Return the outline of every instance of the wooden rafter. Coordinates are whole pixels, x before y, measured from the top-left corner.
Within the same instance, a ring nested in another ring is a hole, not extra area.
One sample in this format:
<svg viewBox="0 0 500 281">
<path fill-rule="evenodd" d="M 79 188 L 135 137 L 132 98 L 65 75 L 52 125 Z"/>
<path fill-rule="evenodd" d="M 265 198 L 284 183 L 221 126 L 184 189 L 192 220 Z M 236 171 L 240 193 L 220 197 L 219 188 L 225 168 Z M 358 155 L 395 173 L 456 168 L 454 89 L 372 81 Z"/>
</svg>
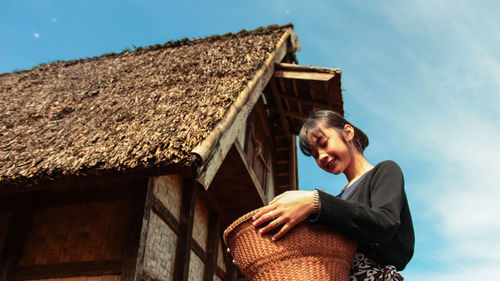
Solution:
<svg viewBox="0 0 500 281">
<path fill-rule="evenodd" d="M 281 97 L 287 100 L 296 102 L 299 106 L 301 104 L 308 105 L 321 108 L 328 108 L 328 105 L 323 102 L 314 100 L 307 99 L 299 97 L 289 96 L 285 95 L 281 95 Z M 299 114 L 301 114 L 304 112 L 300 111 Z"/>
<path fill-rule="evenodd" d="M 290 112 L 292 111 L 288 112 L 285 112 L 284 114 L 289 117 L 297 119 L 302 121 L 307 119 L 307 115 L 306 117 L 305 115 L 294 112 Z M 272 112 L 278 113 L 276 109 L 271 109 Z"/>
<path fill-rule="evenodd" d="M 270 83 L 273 96 L 275 101 L 282 125 L 286 135 L 290 135 L 290 129 L 288 121 L 286 117 L 284 108 L 283 107 L 278 86 L 275 80 L 276 79 L 271 79 L 269 83 Z"/>
<path fill-rule="evenodd" d="M 293 92 L 296 98 L 300 97 L 299 96 L 298 87 L 297 89 L 297 84 L 296 80 L 292 80 L 293 90 Z M 297 106 L 299 113 L 303 114 L 304 113 L 302 108 L 302 104 L 298 102 L 297 101 Z"/>
</svg>

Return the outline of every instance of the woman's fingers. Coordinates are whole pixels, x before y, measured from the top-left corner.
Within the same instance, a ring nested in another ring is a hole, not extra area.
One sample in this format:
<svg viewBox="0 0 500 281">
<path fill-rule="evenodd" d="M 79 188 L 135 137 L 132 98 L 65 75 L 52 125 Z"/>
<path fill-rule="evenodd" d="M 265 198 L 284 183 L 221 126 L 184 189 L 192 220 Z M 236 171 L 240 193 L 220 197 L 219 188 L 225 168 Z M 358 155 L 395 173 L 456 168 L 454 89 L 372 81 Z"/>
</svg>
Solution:
<svg viewBox="0 0 500 281">
<path fill-rule="evenodd" d="M 268 205 L 264 207 L 252 218 L 253 220 L 253 225 L 257 227 L 258 226 L 260 225 L 276 218 L 280 215 L 279 214 L 276 210 L 276 206 Z"/>
<path fill-rule="evenodd" d="M 289 223 L 288 223 L 284 225 L 283 226 L 279 231 L 279 232 L 275 234 L 272 238 L 272 241 L 276 241 L 277 240 L 286 234 L 286 233 L 294 226 Z"/>
<path fill-rule="evenodd" d="M 271 221 L 265 226 L 260 229 L 259 232 L 261 235 L 273 230 L 279 227 L 282 227 L 285 222 L 286 224 L 286 221 L 284 221 L 278 217 L 278 218 L 275 219 Z"/>
</svg>

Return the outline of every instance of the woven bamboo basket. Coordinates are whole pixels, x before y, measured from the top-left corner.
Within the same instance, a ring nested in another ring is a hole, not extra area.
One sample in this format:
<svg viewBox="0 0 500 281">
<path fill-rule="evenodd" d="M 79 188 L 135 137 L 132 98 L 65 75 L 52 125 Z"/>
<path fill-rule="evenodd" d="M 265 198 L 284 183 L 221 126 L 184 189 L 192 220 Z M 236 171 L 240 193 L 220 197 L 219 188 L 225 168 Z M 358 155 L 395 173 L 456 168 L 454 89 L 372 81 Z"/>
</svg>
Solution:
<svg viewBox="0 0 500 281">
<path fill-rule="evenodd" d="M 230 249 L 235 264 L 249 281 L 285 280 L 290 281 L 297 280 L 330 280 L 347 281 L 356 250 L 356 243 L 323 226 L 305 221 L 297 225 L 284 236 L 275 242 L 271 241 L 272 233 L 263 235 L 258 234 L 258 230 L 252 224 L 252 216 L 259 210 L 254 210 L 241 217 L 230 225 L 224 232 L 223 239 Z"/>
</svg>

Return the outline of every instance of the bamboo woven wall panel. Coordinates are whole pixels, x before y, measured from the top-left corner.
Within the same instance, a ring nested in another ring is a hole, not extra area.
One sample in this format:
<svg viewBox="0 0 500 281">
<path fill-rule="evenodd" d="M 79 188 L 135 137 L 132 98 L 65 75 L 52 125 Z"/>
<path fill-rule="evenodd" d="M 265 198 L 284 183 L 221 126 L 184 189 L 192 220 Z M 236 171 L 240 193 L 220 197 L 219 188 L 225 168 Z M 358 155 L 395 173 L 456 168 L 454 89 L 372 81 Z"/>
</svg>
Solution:
<svg viewBox="0 0 500 281">
<path fill-rule="evenodd" d="M 121 259 L 129 230 L 130 218 L 130 202 L 123 200 L 109 202 L 98 202 L 59 206 L 36 210 L 33 219 L 33 227 L 28 235 L 23 256 L 18 264 L 25 266 L 44 264 Z"/>
<path fill-rule="evenodd" d="M 168 175 L 154 178 L 154 194 L 174 216 L 178 222 L 180 219 L 180 205 L 182 193 L 182 178 L 178 175 Z"/>
<path fill-rule="evenodd" d="M 81 276 L 77 277 L 59 278 L 42 279 L 32 280 L 24 280 L 27 281 L 120 281 L 121 279 L 122 278 L 118 275 L 104 275 L 102 276 Z"/>
<path fill-rule="evenodd" d="M 146 244 L 144 267 L 148 270 L 164 280 L 173 280 L 173 270 L 177 240 L 178 238 L 175 232 L 153 211 L 151 215 L 148 228 L 148 232 Z"/>
<path fill-rule="evenodd" d="M 0 215 L 0 249 L 3 249 L 5 241 L 5 240 L 9 226 L 11 215 L 10 213 L 3 213 L 1 214 Z"/>
<path fill-rule="evenodd" d="M 190 258 L 189 271 L 188 280 L 191 281 L 198 281 L 203 280 L 203 276 L 205 267 L 205 265 L 199 256 L 194 253 L 194 251 L 191 251 Z"/>
<path fill-rule="evenodd" d="M 227 273 L 227 270 L 226 265 L 224 259 L 224 254 L 222 242 L 222 239 L 219 239 L 218 246 L 217 263 L 218 267 L 220 267 L 223 271 Z"/>
<path fill-rule="evenodd" d="M 207 238 L 208 234 L 208 229 L 209 211 L 205 204 L 198 198 L 196 198 L 195 209 L 195 213 L 193 227 L 193 237 L 196 242 L 200 245 L 202 249 L 206 251 Z"/>
</svg>

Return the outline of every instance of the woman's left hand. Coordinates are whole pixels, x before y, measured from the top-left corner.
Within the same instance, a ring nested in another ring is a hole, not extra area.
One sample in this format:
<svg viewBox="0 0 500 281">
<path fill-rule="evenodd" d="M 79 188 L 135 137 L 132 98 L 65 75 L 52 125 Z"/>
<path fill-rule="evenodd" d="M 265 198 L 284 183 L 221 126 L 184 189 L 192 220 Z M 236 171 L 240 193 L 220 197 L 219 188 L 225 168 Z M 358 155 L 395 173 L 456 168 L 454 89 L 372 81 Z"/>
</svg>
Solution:
<svg viewBox="0 0 500 281">
<path fill-rule="evenodd" d="M 276 197 L 267 205 L 262 208 L 258 213 L 253 216 L 253 225 L 256 227 L 261 227 L 258 233 L 263 234 L 280 226 L 281 228 L 271 239 L 275 241 L 287 233 L 290 229 L 310 216 L 314 210 L 314 191 L 288 191 Z M 266 223 L 268 225 L 261 226 Z"/>
</svg>

